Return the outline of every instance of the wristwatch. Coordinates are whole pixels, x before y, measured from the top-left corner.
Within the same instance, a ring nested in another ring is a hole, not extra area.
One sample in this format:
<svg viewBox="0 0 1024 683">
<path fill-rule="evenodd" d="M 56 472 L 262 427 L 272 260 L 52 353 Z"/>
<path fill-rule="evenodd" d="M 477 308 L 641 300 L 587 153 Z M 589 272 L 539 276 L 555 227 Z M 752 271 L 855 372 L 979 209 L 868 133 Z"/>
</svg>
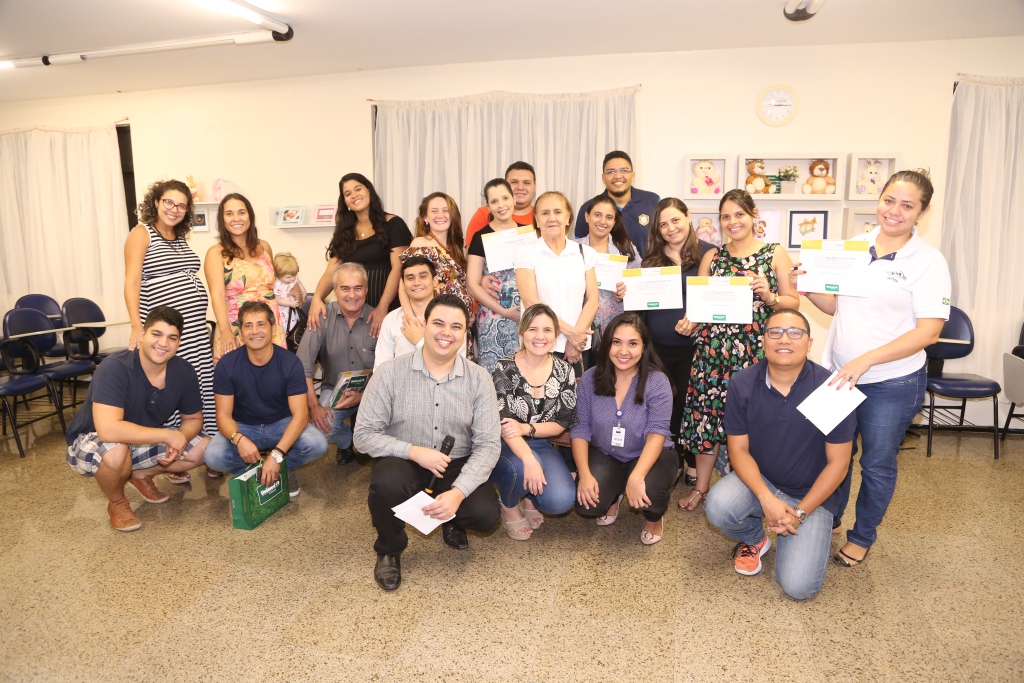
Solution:
<svg viewBox="0 0 1024 683">
<path fill-rule="evenodd" d="M 271 449 L 270 455 L 275 461 L 279 465 L 283 463 L 284 459 L 284 453 L 277 448 Z"/>
<path fill-rule="evenodd" d="M 777 294 L 775 294 L 775 298 L 772 304 L 771 303 L 771 307 L 774 307 L 778 305 L 781 301 L 781 297 Z"/>
<path fill-rule="evenodd" d="M 807 513 L 800 508 L 795 508 L 796 515 L 800 523 L 806 522 L 807 517 Z"/>
</svg>

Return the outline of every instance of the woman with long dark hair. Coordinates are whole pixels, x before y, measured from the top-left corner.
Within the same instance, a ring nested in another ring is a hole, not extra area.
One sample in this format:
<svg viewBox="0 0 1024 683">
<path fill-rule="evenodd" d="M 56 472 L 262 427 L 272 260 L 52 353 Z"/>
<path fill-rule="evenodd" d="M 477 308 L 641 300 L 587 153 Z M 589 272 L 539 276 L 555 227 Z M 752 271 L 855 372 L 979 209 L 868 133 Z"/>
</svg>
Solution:
<svg viewBox="0 0 1024 683">
<path fill-rule="evenodd" d="M 401 217 L 385 212 L 380 198 L 370 181 L 359 173 L 348 173 L 341 178 L 335 230 L 327 250 L 328 261 L 327 266 L 314 291 L 307 323 L 311 329 L 317 329 L 326 313 L 325 298 L 331 293 L 333 275 L 338 266 L 348 261 L 361 263 L 367 271 L 368 278 L 366 303 L 374 308 L 371 318 L 371 335 L 376 336 L 383 320 L 389 310 L 397 307 L 400 263 L 399 258 L 412 239 L 407 225 Z"/>
</svg>

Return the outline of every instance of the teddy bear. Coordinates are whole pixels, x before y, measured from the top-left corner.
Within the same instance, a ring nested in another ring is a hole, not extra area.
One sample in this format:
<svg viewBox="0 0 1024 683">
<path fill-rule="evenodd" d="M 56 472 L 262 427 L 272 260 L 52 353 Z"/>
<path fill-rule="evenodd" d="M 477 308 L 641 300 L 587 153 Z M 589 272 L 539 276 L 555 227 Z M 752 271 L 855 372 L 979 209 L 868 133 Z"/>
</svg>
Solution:
<svg viewBox="0 0 1024 683">
<path fill-rule="evenodd" d="M 877 194 L 881 191 L 882 183 L 881 173 L 882 171 L 882 161 L 873 159 L 864 159 L 865 166 L 861 171 L 859 179 L 856 188 L 858 194 Z"/>
<path fill-rule="evenodd" d="M 764 174 L 765 168 L 763 160 L 757 159 L 747 161 L 746 166 L 749 175 L 746 180 L 745 189 L 752 194 L 772 194 L 774 191 L 774 186 Z"/>
<path fill-rule="evenodd" d="M 693 164 L 692 168 L 693 174 L 693 179 L 691 182 L 691 194 L 717 194 L 721 193 L 720 176 L 714 163 L 708 160 L 699 160 Z"/>
<path fill-rule="evenodd" d="M 829 175 L 830 165 L 826 160 L 820 159 L 811 162 L 809 166 L 809 177 L 802 187 L 803 194 L 834 194 L 836 191 L 836 182 L 834 178 Z"/>
<path fill-rule="evenodd" d="M 721 246 L 722 242 L 719 232 L 715 227 L 710 217 L 699 217 L 696 232 L 698 239 L 717 246 Z"/>
</svg>

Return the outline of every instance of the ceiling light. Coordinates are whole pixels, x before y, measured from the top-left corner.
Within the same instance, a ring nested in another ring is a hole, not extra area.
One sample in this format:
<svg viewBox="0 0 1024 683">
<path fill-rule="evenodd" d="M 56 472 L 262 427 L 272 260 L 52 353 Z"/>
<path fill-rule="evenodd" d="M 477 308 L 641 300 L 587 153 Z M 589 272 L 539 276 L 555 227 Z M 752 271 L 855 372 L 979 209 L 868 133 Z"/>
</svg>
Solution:
<svg viewBox="0 0 1024 683">
<path fill-rule="evenodd" d="M 280 33 L 285 35 L 290 29 L 287 25 L 270 18 L 251 8 L 237 3 L 232 0 L 225 0 L 222 4 L 223 8 L 229 13 L 251 22 L 256 25 L 266 29 Z"/>
<path fill-rule="evenodd" d="M 799 22 L 808 20 L 816 14 L 827 0 L 788 0 L 784 8 L 784 15 L 786 19 L 792 22 Z"/>
<path fill-rule="evenodd" d="M 44 64 L 49 65 L 62 65 L 78 63 L 85 61 L 86 57 L 84 54 L 74 53 L 69 53 L 65 54 L 43 56 L 43 60 Z"/>
</svg>

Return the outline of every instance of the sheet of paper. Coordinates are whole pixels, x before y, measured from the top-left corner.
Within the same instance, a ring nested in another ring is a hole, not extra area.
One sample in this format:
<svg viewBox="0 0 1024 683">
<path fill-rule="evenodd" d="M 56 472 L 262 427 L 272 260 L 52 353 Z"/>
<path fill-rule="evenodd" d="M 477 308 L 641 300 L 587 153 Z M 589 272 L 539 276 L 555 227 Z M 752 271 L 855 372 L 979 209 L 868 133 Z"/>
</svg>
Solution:
<svg viewBox="0 0 1024 683">
<path fill-rule="evenodd" d="M 752 324 L 753 302 L 752 277 L 687 277 L 687 300 L 686 315 L 691 322 L 707 323 Z"/>
<path fill-rule="evenodd" d="M 856 386 L 851 389 L 847 383 L 840 389 L 827 385 L 839 373 L 833 373 L 829 379 L 808 396 L 797 408 L 810 421 L 826 436 L 861 403 L 866 397 Z"/>
<path fill-rule="evenodd" d="M 798 277 L 797 289 L 802 292 L 810 292 L 836 294 L 852 296 L 867 296 L 863 286 L 868 276 L 868 267 L 870 263 L 869 243 L 862 240 L 805 240 L 802 244 L 799 260 L 801 264 L 800 268 L 808 272 Z"/>
<path fill-rule="evenodd" d="M 433 498 L 423 491 L 419 491 L 408 500 L 392 508 L 393 511 L 398 518 L 411 525 L 425 535 L 428 535 L 444 522 L 450 520 L 440 520 L 427 516 L 422 512 L 422 508 L 434 502 Z"/>
<path fill-rule="evenodd" d="M 482 239 L 488 272 L 492 273 L 514 268 L 514 256 L 517 249 L 521 246 L 534 243 L 537 238 L 533 226 L 522 226 L 515 228 L 493 232 L 483 235 Z"/>
<path fill-rule="evenodd" d="M 609 254 L 603 254 L 599 253 L 597 263 L 595 269 L 599 289 L 614 292 L 616 288 L 617 283 L 623 281 L 622 274 L 625 269 L 629 259 L 625 255 Z"/>
<path fill-rule="evenodd" d="M 627 287 L 623 302 L 624 310 L 681 309 L 683 305 L 681 271 L 679 265 L 670 267 L 630 269 L 622 271 L 622 280 Z"/>
</svg>

